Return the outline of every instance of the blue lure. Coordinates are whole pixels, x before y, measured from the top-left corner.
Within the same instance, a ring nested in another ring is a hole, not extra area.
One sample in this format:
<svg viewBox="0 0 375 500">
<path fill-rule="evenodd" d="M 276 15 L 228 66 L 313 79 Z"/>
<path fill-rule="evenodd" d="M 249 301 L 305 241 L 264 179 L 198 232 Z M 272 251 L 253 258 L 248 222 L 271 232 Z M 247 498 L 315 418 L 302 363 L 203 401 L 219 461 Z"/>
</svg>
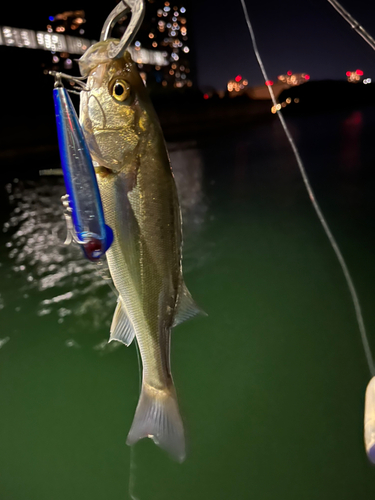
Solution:
<svg viewBox="0 0 375 500">
<path fill-rule="evenodd" d="M 91 261 L 96 261 L 102 257 L 109 248 L 113 241 L 113 230 L 105 224 L 103 208 L 94 168 L 89 151 L 84 138 L 75 109 L 66 89 L 61 86 L 55 86 L 53 91 L 60 155 L 67 195 L 62 198 L 63 204 L 66 208 L 65 214 L 68 230 L 68 235 L 65 243 L 69 244 L 72 240 L 81 245 L 85 257 Z"/>
</svg>

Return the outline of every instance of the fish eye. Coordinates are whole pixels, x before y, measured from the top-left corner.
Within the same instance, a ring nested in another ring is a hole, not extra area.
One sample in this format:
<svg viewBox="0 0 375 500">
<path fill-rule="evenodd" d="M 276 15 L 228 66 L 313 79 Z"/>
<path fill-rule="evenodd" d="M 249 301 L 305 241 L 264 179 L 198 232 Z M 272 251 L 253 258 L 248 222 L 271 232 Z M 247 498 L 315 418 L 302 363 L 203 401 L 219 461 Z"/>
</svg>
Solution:
<svg viewBox="0 0 375 500">
<path fill-rule="evenodd" d="M 122 80 L 116 80 L 113 85 L 111 93 L 113 98 L 117 101 L 122 102 L 126 100 L 130 95 L 130 86 L 126 81 Z"/>
</svg>

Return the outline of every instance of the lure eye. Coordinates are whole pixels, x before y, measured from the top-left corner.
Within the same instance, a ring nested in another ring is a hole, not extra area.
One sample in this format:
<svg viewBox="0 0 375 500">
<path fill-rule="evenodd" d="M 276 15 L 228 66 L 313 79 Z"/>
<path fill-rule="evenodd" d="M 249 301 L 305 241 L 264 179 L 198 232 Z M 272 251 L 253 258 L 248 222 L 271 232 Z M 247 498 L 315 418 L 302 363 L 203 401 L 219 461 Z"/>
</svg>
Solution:
<svg viewBox="0 0 375 500">
<path fill-rule="evenodd" d="M 129 97 L 130 93 L 130 86 L 126 81 L 122 80 L 116 80 L 112 88 L 112 97 L 117 101 L 122 102 L 126 100 Z"/>
</svg>

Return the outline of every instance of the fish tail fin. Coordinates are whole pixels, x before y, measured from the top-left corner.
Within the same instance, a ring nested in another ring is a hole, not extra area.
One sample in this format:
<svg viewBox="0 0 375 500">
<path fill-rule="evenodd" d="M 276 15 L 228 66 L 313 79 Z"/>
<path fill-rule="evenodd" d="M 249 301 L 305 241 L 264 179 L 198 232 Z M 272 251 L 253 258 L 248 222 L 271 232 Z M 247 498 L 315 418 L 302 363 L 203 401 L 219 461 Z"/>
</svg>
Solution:
<svg viewBox="0 0 375 500">
<path fill-rule="evenodd" d="M 133 422 L 127 440 L 127 444 L 131 446 L 141 439 L 147 437 L 152 438 L 155 443 L 170 454 L 174 458 L 181 463 L 185 458 L 185 442 L 183 425 L 178 406 L 175 390 L 173 385 L 165 390 L 157 390 L 143 382 L 140 396 Z"/>
</svg>

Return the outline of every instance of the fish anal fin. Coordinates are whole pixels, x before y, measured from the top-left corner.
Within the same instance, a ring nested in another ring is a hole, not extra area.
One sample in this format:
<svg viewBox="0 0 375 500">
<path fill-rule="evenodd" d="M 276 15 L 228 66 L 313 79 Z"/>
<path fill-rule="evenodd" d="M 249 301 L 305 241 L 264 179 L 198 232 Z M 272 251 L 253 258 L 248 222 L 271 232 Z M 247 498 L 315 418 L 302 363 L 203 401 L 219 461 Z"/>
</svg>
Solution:
<svg viewBox="0 0 375 500">
<path fill-rule="evenodd" d="M 206 316 L 207 314 L 196 304 L 191 295 L 184 282 L 182 281 L 178 298 L 177 310 L 176 311 L 173 326 L 174 327 L 200 314 Z"/>
<path fill-rule="evenodd" d="M 127 438 L 127 444 L 131 446 L 141 439 L 147 437 L 151 438 L 160 447 L 168 452 L 177 461 L 182 462 L 185 458 L 185 442 L 183 425 L 179 410 L 174 388 L 163 390 L 157 390 L 143 382 L 141 393 L 131 428 Z"/>
<path fill-rule="evenodd" d="M 110 337 L 109 342 L 116 340 L 123 343 L 127 346 L 129 346 L 133 340 L 135 335 L 134 328 L 128 316 L 125 308 L 120 297 L 119 297 L 111 325 L 110 332 Z"/>
</svg>

